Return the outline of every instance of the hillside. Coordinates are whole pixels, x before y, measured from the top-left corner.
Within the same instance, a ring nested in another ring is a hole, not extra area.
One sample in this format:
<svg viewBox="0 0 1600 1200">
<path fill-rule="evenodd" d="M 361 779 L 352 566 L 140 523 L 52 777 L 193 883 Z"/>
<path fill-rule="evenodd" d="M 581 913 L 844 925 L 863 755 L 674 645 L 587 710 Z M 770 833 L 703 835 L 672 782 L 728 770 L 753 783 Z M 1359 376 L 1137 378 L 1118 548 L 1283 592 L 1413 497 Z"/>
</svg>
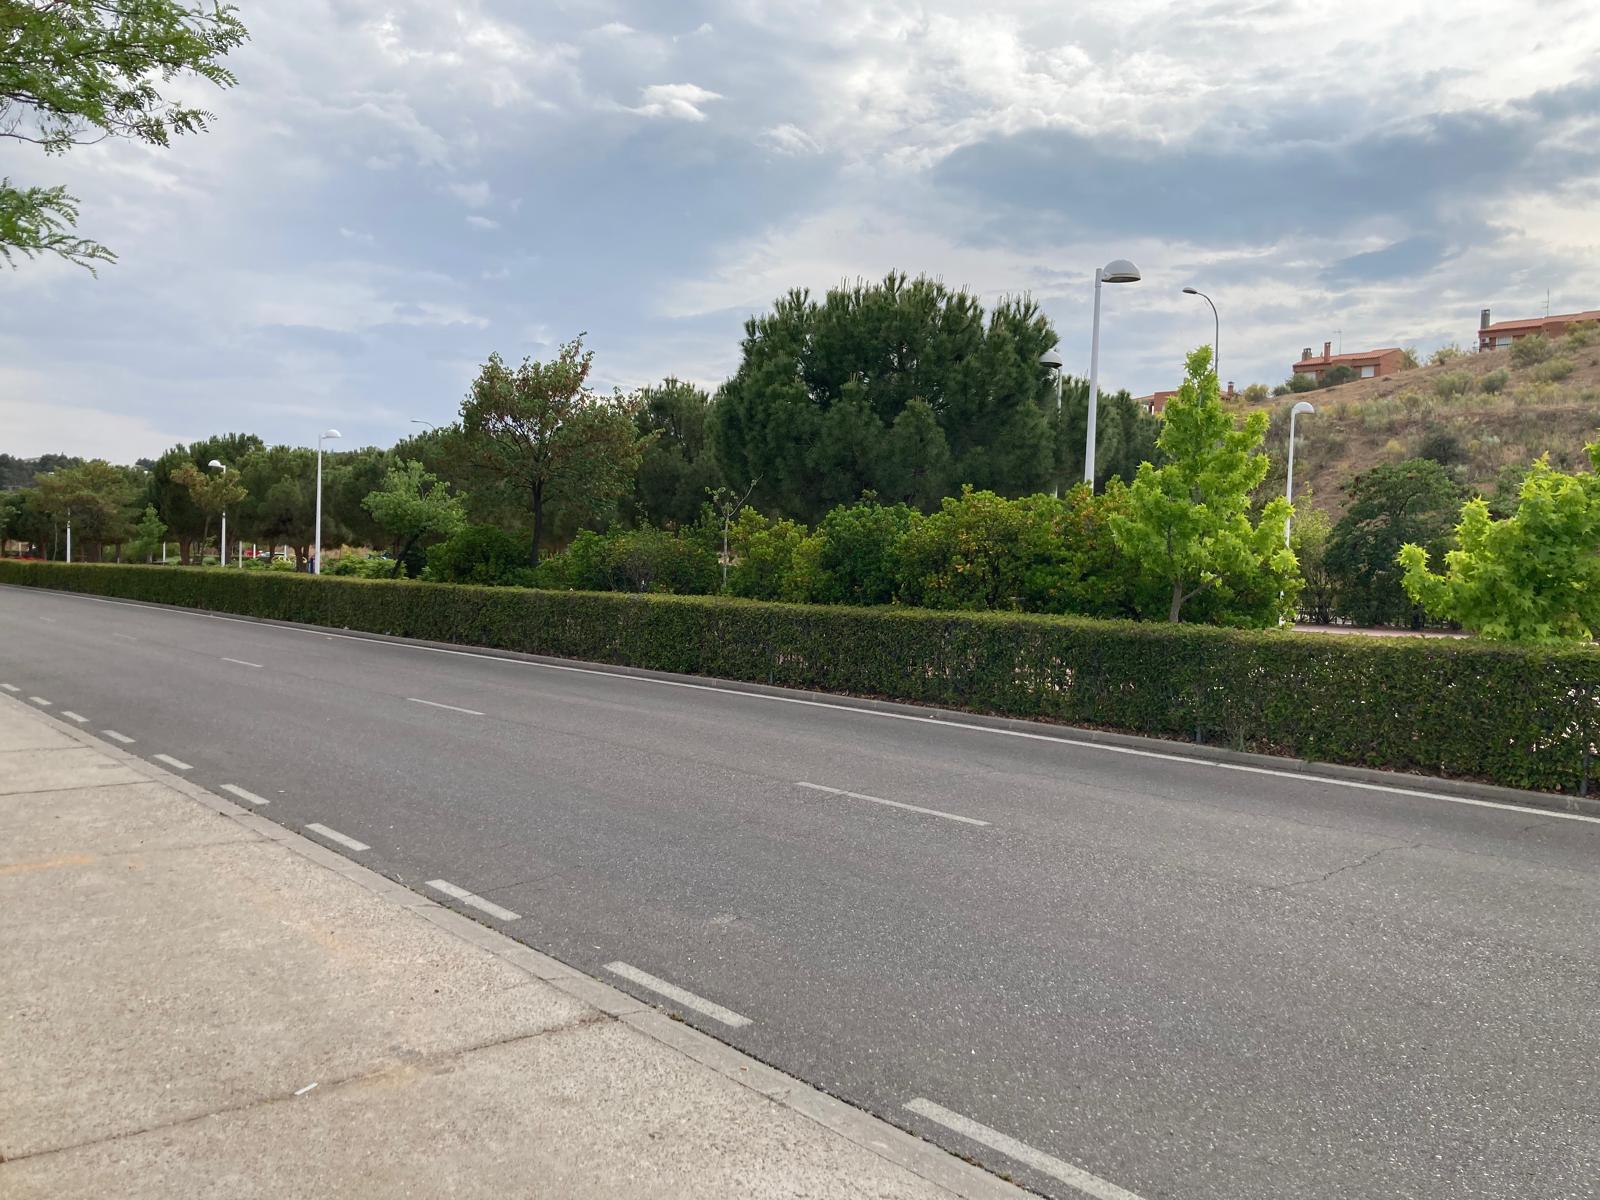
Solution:
<svg viewBox="0 0 1600 1200">
<path fill-rule="evenodd" d="M 1553 341 L 1543 362 L 1518 366 L 1510 349 L 1465 354 L 1444 364 L 1418 368 L 1380 379 L 1360 380 L 1300 395 L 1275 397 L 1259 405 L 1239 404 L 1238 409 L 1265 408 L 1274 417 L 1267 447 L 1275 462 L 1271 479 L 1282 487 L 1288 411 L 1297 399 L 1309 400 L 1318 411 L 1297 421 L 1296 493 L 1310 487 L 1314 505 L 1337 517 L 1346 505 L 1343 484 L 1357 473 L 1379 464 L 1420 456 L 1435 457 L 1457 467 L 1464 482 L 1481 491 L 1492 491 L 1502 467 L 1527 463 L 1547 451 L 1554 466 L 1569 470 L 1588 467 L 1583 445 L 1600 435 L 1600 337 L 1590 333 Z"/>
</svg>

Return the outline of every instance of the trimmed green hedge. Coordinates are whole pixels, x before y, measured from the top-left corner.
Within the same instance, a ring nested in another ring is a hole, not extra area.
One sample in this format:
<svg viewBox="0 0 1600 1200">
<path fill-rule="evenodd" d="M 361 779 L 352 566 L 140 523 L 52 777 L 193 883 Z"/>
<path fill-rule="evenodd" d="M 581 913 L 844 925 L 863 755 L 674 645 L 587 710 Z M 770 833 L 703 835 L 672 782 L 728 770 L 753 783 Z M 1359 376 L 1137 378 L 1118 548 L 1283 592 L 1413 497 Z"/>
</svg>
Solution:
<svg viewBox="0 0 1600 1200">
<path fill-rule="evenodd" d="M 1599 723 L 1600 652 L 1521 647 L 1462 640 L 1256 633 L 1187 625 L 1143 624 L 1028 615 L 956 613 L 889 607 L 802 606 L 704 597 L 561 592 L 215 570 L 0 560 L 0 583 L 52 588 L 339 628 L 1059 721 L 1324 761 L 1481 779 L 1509 786 L 1567 792 L 1580 790 Z"/>
</svg>

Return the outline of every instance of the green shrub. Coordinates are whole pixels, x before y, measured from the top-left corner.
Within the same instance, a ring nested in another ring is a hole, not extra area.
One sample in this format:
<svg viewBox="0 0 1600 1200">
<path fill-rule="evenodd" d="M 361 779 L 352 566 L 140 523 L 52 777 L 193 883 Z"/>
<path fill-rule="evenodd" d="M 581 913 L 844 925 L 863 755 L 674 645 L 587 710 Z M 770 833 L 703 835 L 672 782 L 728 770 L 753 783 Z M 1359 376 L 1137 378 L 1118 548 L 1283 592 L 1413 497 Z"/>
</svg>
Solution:
<svg viewBox="0 0 1600 1200">
<path fill-rule="evenodd" d="M 1387 639 L 1247 632 L 1184 624 L 1111 622 L 1033 615 L 765 604 L 711 597 L 570 593 L 254 572 L 0 560 L 0 583 L 49 587 L 273 619 L 661 670 L 1084 724 L 1162 737 L 1219 740 L 1244 749 L 1319 760 L 1480 778 L 1512 786 L 1574 791 L 1585 774 L 1585 746 L 1600 740 L 1600 654 L 1591 649 L 1546 649 L 1449 639 Z"/>
<path fill-rule="evenodd" d="M 1295 373 L 1284 385 L 1289 393 L 1303 393 L 1318 389 L 1318 382 L 1315 376 Z"/>
<path fill-rule="evenodd" d="M 1553 357 L 1537 365 L 1533 372 L 1534 378 L 1540 382 L 1553 383 L 1563 381 L 1572 374 L 1575 368 L 1573 362 L 1567 357 Z"/>
<path fill-rule="evenodd" d="M 358 555 L 346 553 L 325 566 L 323 573 L 330 576 L 352 576 L 365 579 L 391 578 L 395 565 L 393 560 L 372 555 Z M 404 578 L 403 566 L 399 577 Z"/>
<path fill-rule="evenodd" d="M 1428 361 L 1429 365 L 1442 365 L 1462 356 L 1464 352 L 1460 346 L 1454 343 L 1450 343 L 1439 347 L 1429 356 Z"/>
<path fill-rule="evenodd" d="M 1472 388 L 1475 381 L 1471 372 L 1464 370 L 1442 372 L 1433 381 L 1433 388 L 1436 395 L 1441 398 L 1447 399 L 1466 395 Z"/>
<path fill-rule="evenodd" d="M 1549 358 L 1553 350 L 1550 342 L 1541 335 L 1535 335 L 1514 341 L 1511 348 L 1511 360 L 1514 367 L 1523 368 L 1534 366 Z"/>
<path fill-rule="evenodd" d="M 497 526 L 485 525 L 470 525 L 445 540 L 428 548 L 425 578 L 436 582 L 469 583 L 490 586 L 531 583 L 533 571 L 528 562 L 529 547 L 526 542 Z"/>
<path fill-rule="evenodd" d="M 872 500 L 832 509 L 820 523 L 814 536 L 815 546 L 806 557 L 807 566 L 812 566 L 807 594 L 812 602 L 874 605 L 890 603 L 895 597 L 900 543 L 917 514 L 904 503 L 886 507 Z"/>
<path fill-rule="evenodd" d="M 1319 388 L 1330 388 L 1360 379 L 1359 373 L 1352 367 L 1341 363 L 1325 372 L 1318 384 Z"/>
<path fill-rule="evenodd" d="M 1503 391 L 1509 380 L 1511 374 L 1504 368 L 1498 368 L 1484 374 L 1478 381 L 1478 387 L 1484 394 L 1497 394 Z"/>
<path fill-rule="evenodd" d="M 1600 326 L 1595 322 L 1581 322 L 1569 326 L 1565 336 L 1569 348 L 1575 350 L 1585 348 L 1594 343 L 1600 334 Z"/>
</svg>

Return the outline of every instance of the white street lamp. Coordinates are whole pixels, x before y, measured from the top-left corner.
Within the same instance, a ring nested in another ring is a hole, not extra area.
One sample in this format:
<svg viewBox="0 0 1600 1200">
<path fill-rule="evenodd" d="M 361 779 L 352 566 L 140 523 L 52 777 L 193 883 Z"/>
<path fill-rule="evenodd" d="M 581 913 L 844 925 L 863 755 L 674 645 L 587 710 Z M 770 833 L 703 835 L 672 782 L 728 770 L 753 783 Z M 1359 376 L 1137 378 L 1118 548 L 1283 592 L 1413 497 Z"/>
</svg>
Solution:
<svg viewBox="0 0 1600 1200">
<path fill-rule="evenodd" d="M 317 458 L 316 494 L 313 560 L 313 574 L 320 575 L 322 542 L 321 532 L 322 516 L 322 469 L 323 443 L 327 440 L 339 439 L 343 435 L 336 429 L 328 429 L 318 437 Z"/>
<path fill-rule="evenodd" d="M 1315 410 L 1313 405 L 1306 401 L 1299 401 L 1292 407 L 1290 417 L 1287 464 L 1286 498 L 1292 506 L 1293 499 L 1293 474 L 1295 439 L 1295 424 L 1297 416 L 1314 414 Z M 1285 520 L 1285 545 L 1287 549 L 1290 545 L 1292 518 L 1292 513 Z"/>
<path fill-rule="evenodd" d="M 1062 414 L 1062 373 L 1064 362 L 1056 348 L 1051 348 L 1040 355 L 1038 362 L 1053 373 L 1056 405 L 1057 435 L 1052 452 L 1052 497 L 1059 497 L 1059 474 L 1058 465 L 1055 460 L 1060 447 L 1060 425 Z"/>
<path fill-rule="evenodd" d="M 70 565 L 72 561 L 72 519 L 70 509 L 68 509 L 66 515 L 66 541 L 65 545 L 66 557 L 65 562 Z"/>
<path fill-rule="evenodd" d="M 1213 311 L 1214 321 L 1214 342 L 1213 371 L 1220 381 L 1220 320 L 1216 306 L 1209 296 L 1191 286 L 1186 286 L 1181 290 L 1185 294 L 1198 296 L 1206 301 Z"/>
<path fill-rule="evenodd" d="M 1098 396 L 1098 370 L 1101 288 L 1103 283 L 1133 283 L 1142 279 L 1138 268 L 1128 260 L 1118 259 L 1095 271 L 1095 282 L 1086 440 L 1084 478 L 1092 491 L 1094 486 Z"/>
<path fill-rule="evenodd" d="M 437 431 L 438 426 L 425 420 L 412 418 L 410 423 L 426 426 L 431 431 Z"/>
<path fill-rule="evenodd" d="M 220 540 L 219 565 L 225 568 L 226 564 L 227 534 L 227 514 L 225 506 L 222 511 Z M 213 459 L 208 463 L 208 467 L 214 469 L 220 469 L 225 480 L 227 466 L 217 459 Z"/>
</svg>

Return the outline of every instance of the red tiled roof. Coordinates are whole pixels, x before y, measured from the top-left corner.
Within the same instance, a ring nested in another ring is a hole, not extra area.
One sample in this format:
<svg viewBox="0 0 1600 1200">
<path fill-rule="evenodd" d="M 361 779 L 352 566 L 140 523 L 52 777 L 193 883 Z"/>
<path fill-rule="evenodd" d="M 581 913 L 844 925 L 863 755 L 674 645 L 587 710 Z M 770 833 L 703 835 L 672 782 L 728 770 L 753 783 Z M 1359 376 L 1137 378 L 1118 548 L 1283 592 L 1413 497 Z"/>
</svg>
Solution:
<svg viewBox="0 0 1600 1200">
<path fill-rule="evenodd" d="M 1527 329 L 1538 329 L 1551 322 L 1563 322 L 1567 323 L 1595 321 L 1600 323 L 1600 310 L 1589 310 L 1581 312 L 1568 314 L 1556 314 L 1549 316 L 1497 322 L 1480 329 L 1480 334 L 1487 334 L 1497 332 L 1508 332 Z"/>
<path fill-rule="evenodd" d="M 1399 347 L 1379 349 L 1326 356 L 1313 356 L 1309 358 L 1302 358 L 1296 365 L 1307 363 L 1331 365 L 1351 363 L 1358 361 L 1363 361 L 1394 353 L 1402 353 Z"/>
</svg>

